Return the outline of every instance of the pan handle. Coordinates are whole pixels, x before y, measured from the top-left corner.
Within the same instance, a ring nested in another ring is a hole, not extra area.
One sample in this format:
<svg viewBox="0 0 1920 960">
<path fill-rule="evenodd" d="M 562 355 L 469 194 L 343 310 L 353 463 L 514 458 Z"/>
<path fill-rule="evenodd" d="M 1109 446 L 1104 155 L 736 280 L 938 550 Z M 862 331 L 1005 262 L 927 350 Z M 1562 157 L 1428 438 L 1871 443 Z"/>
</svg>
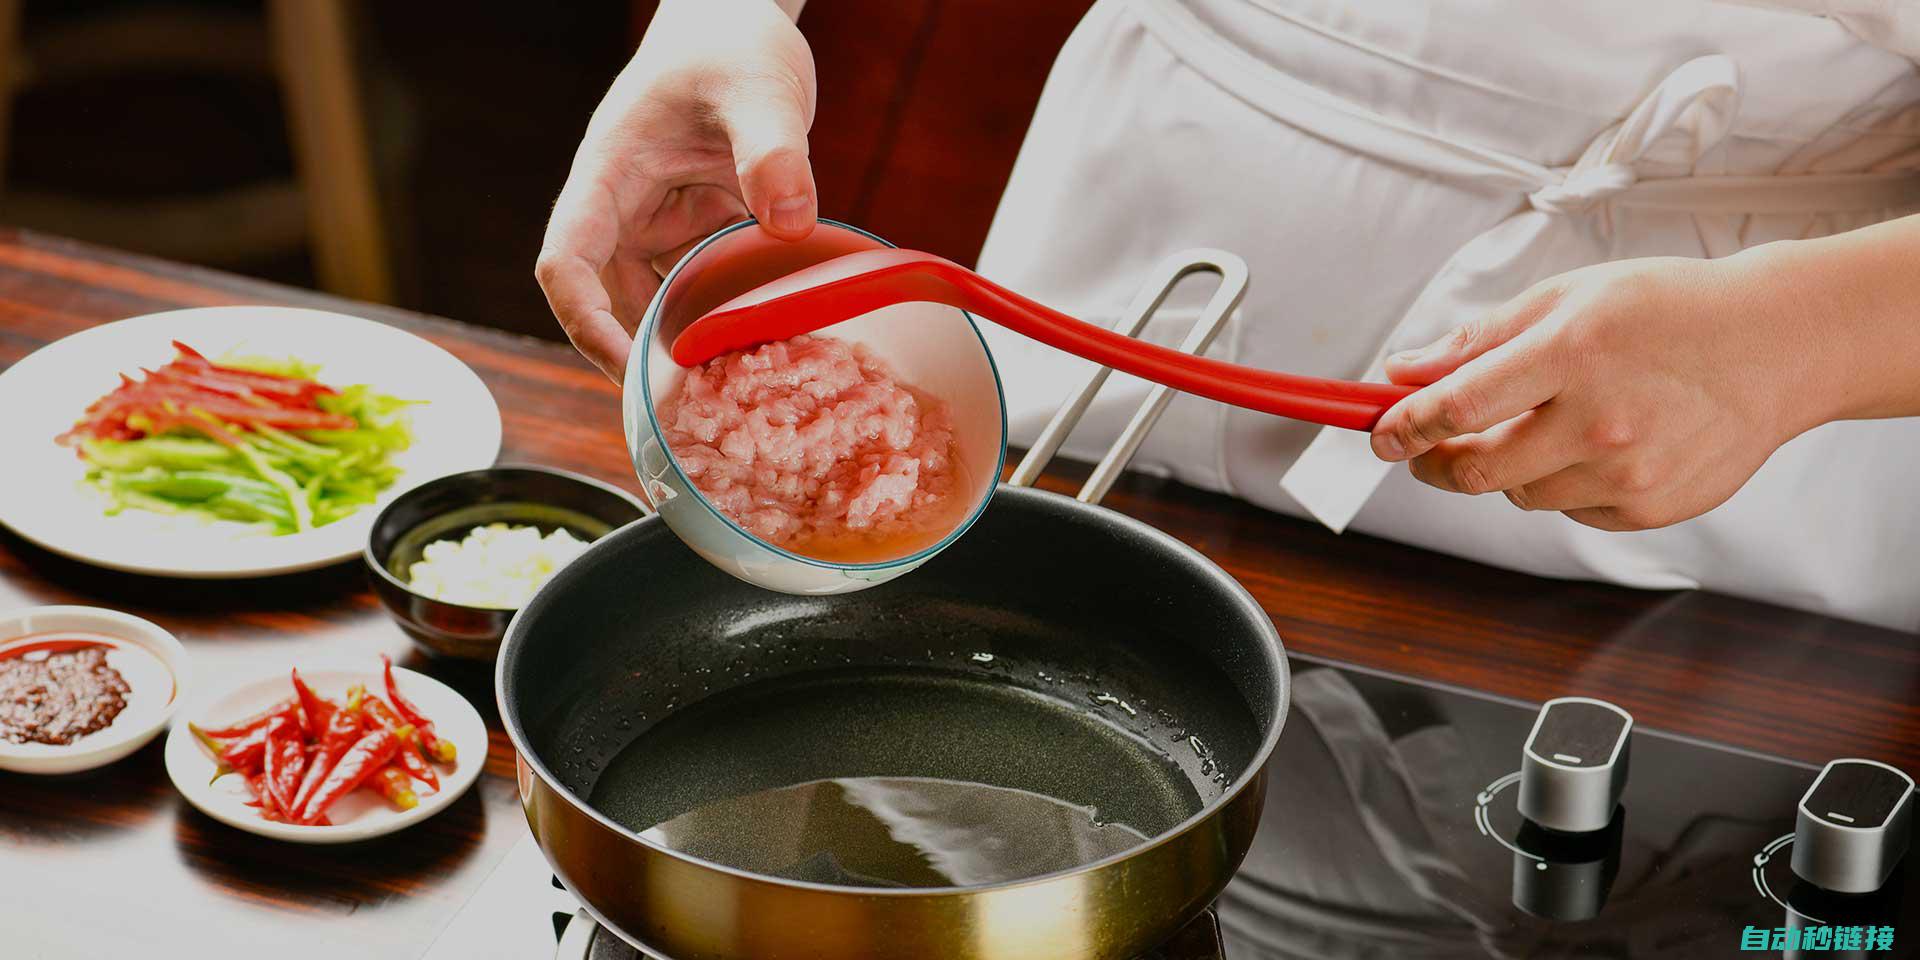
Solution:
<svg viewBox="0 0 1920 960">
<path fill-rule="evenodd" d="M 1150 279 L 1112 329 L 1128 337 L 1137 337 L 1181 279 L 1196 272 L 1212 272 L 1221 278 L 1218 286 L 1178 350 L 1184 353 L 1200 355 L 1211 344 L 1245 294 L 1249 273 L 1246 263 L 1234 253 L 1212 248 L 1193 248 L 1170 255 L 1153 268 Z M 1099 504 L 1171 400 L 1172 388 L 1155 384 L 1114 444 L 1096 466 L 1076 497 L 1081 503 Z M 1105 383 L 1112 369 L 1101 366 L 1056 412 L 1006 482 L 1012 486 L 1029 486 L 1037 480 Z"/>
</svg>

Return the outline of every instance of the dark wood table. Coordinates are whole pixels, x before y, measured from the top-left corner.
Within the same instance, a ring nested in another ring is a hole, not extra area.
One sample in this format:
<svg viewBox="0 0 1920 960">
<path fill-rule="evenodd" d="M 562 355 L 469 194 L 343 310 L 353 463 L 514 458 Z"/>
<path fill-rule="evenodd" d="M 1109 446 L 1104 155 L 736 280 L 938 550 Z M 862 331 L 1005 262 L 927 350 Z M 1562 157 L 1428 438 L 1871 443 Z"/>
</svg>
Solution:
<svg viewBox="0 0 1920 960">
<path fill-rule="evenodd" d="M 158 742 L 106 769 L 59 779 L 0 774 L 0 954 L 10 957 L 144 955 L 161 946 L 220 956 L 418 957 L 525 828 L 512 783 L 512 751 L 498 730 L 488 669 L 418 656 L 368 592 L 356 564 L 258 581 L 171 581 L 118 574 L 71 562 L 0 532 L 0 608 L 48 603 L 87 603 L 132 611 L 176 632 L 191 652 L 194 684 L 216 686 L 309 656 L 394 656 L 459 688 L 496 727 L 485 775 L 476 789 L 433 820 L 388 838 L 342 847 L 292 846 L 236 831 L 195 812 L 169 786 Z M 1920 642 L 1912 635 L 1701 592 L 1659 593 L 1532 578 L 1357 535 L 1341 535 L 1164 481 L 1129 475 L 1106 503 L 1181 537 L 1236 575 L 1269 611 L 1293 652 L 1535 701 L 1575 692 L 1623 704 L 1645 725 L 1812 762 L 1858 754 L 1920 772 Z M 103 321 L 191 305 L 279 303 L 339 310 L 390 323 L 435 341 L 471 365 L 494 391 L 506 420 L 503 460 L 551 464 L 634 487 L 620 432 L 616 390 L 564 346 L 20 232 L 0 231 L 0 368 L 58 338 Z M 1066 467 L 1044 485 L 1070 490 L 1076 471 Z"/>
</svg>

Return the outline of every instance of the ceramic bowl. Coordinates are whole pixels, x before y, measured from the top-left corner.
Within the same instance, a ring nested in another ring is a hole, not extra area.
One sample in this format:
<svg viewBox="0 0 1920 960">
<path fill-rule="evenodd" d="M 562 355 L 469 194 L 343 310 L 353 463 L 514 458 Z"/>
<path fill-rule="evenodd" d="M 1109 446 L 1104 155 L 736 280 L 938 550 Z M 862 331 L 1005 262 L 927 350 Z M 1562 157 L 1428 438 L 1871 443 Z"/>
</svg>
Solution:
<svg viewBox="0 0 1920 960">
<path fill-rule="evenodd" d="M 869 347 L 905 382 L 946 403 L 952 413 L 960 489 L 970 505 L 957 525 L 937 542 L 909 555 L 868 564 L 835 562 L 791 552 L 751 534 L 718 509 L 695 487 L 662 438 L 661 407 L 680 392 L 686 372 L 671 359 L 669 346 L 682 329 L 716 306 L 759 285 L 823 260 L 892 244 L 855 227 L 822 218 L 809 238 L 796 242 L 778 241 L 750 220 L 722 229 L 693 248 L 668 274 L 643 317 L 624 379 L 623 413 L 628 446 L 647 501 L 681 540 L 719 569 L 763 588 L 793 594 L 838 594 L 872 587 L 915 569 L 959 538 L 984 511 L 997 485 L 1005 455 L 1006 427 L 1003 393 L 997 369 L 972 317 L 959 309 L 927 301 L 897 304 L 828 327 L 820 333 Z"/>
<path fill-rule="evenodd" d="M 636 498 L 614 486 L 566 471 L 530 466 L 502 466 L 447 476 L 424 484 L 395 499 L 376 517 L 363 556 L 371 584 L 382 602 L 406 634 L 431 652 L 470 659 L 492 659 L 516 610 L 453 603 L 416 593 L 408 585 L 408 572 L 427 544 L 444 539 L 460 539 L 475 527 L 497 522 L 538 527 L 543 536 L 560 527 L 589 542 L 645 515 L 645 507 Z"/>
<path fill-rule="evenodd" d="M 39 606 L 0 614 L 0 655 L 23 638 L 52 633 L 75 631 L 101 635 L 138 650 L 158 661 L 163 670 L 132 670 L 129 665 L 115 664 L 132 688 L 125 708 L 107 727 L 66 744 L 16 743 L 0 738 L 0 769 L 37 774 L 62 774 L 88 770 L 119 760 L 144 746 L 168 726 L 183 696 L 188 670 L 186 650 L 170 632 L 142 618 L 112 610 L 80 606 Z"/>
</svg>

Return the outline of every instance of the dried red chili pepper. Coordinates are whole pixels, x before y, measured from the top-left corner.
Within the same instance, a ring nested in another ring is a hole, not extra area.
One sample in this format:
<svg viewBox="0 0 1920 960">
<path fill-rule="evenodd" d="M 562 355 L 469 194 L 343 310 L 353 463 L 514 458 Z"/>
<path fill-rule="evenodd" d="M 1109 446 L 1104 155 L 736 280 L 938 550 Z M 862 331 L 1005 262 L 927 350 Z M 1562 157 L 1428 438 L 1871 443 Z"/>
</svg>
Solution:
<svg viewBox="0 0 1920 960">
<path fill-rule="evenodd" d="M 282 811 L 295 809 L 293 802 L 300 786 L 307 759 L 299 725 L 282 716 L 270 722 L 266 730 L 263 770 L 268 795 Z"/>
<path fill-rule="evenodd" d="M 388 698 L 397 712 L 415 727 L 420 744 L 428 756 L 441 762 L 450 763 L 457 757 L 453 743 L 437 737 L 432 723 L 409 701 L 397 691 L 390 658 L 382 654 L 384 682 Z"/>
<path fill-rule="evenodd" d="M 369 781 L 382 796 L 401 810 L 411 809 L 417 805 L 418 799 L 411 787 L 413 781 L 400 767 L 392 762 L 377 771 Z M 403 748 L 400 753 L 406 753 Z"/>
<path fill-rule="evenodd" d="M 342 756 L 360 736 L 362 731 L 362 718 L 358 708 L 359 692 L 350 690 L 347 706 L 334 712 L 317 745 L 290 809 L 301 811 Z"/>
<path fill-rule="evenodd" d="M 395 732 L 402 742 L 403 747 L 399 755 L 399 761 L 410 776 L 423 782 L 431 789 L 436 791 L 440 788 L 437 773 L 422 759 L 417 729 L 409 724 L 384 702 L 377 697 L 369 695 L 364 701 L 364 709 L 374 722 Z"/>
<path fill-rule="evenodd" d="M 341 756 L 320 786 L 301 809 L 299 819 L 305 823 L 318 818 L 339 798 L 350 792 L 392 760 L 401 746 L 397 737 L 389 730 L 381 729 L 365 733 Z"/>
<path fill-rule="evenodd" d="M 286 818 L 280 807 L 273 799 L 267 783 L 267 778 L 263 773 L 250 777 L 243 777 L 243 782 L 254 799 L 251 804 L 260 808 L 261 817 L 270 821 L 285 822 Z"/>
<path fill-rule="evenodd" d="M 263 728 L 275 717 L 288 714 L 297 708 L 296 701 L 289 697 L 250 717 L 224 727 L 203 729 L 204 734 L 217 738 L 238 738 Z"/>
<path fill-rule="evenodd" d="M 220 765 L 220 773 L 236 771 L 249 776 L 259 773 L 264 761 L 267 727 L 263 725 L 243 736 L 231 738 L 220 738 L 190 723 L 188 728 L 214 756 Z"/>
<path fill-rule="evenodd" d="M 291 680 L 299 701 L 304 730 L 309 739 L 318 739 L 323 736 L 328 721 L 337 708 L 333 704 L 318 696 L 303 680 L 295 667 L 291 672 Z"/>
<path fill-rule="evenodd" d="M 294 822 L 273 800 L 267 787 L 265 774 L 257 774 L 251 778 L 242 777 L 242 781 L 252 798 L 244 803 L 259 809 L 263 818 L 275 822 Z M 308 825 L 331 826 L 330 821 L 324 816 Z"/>
</svg>

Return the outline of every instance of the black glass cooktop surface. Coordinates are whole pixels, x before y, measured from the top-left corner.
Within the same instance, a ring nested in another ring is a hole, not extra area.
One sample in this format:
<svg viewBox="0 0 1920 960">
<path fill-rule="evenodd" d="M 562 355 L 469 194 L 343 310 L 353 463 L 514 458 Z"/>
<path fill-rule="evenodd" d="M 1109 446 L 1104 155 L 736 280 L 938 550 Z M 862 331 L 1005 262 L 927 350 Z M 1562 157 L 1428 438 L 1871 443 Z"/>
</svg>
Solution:
<svg viewBox="0 0 1920 960">
<path fill-rule="evenodd" d="M 1902 858 L 1881 890 L 1861 896 L 1830 893 L 1799 879 L 1790 866 L 1797 807 L 1821 768 L 1632 728 L 1625 787 L 1607 827 L 1582 834 L 1546 830 L 1519 815 L 1521 754 L 1540 707 L 1296 660 L 1291 714 L 1270 768 L 1269 798 L 1254 850 L 1217 908 L 1231 958 L 1545 958 L 1877 957 L 1920 956 L 1920 882 L 1913 855 Z"/>
</svg>

